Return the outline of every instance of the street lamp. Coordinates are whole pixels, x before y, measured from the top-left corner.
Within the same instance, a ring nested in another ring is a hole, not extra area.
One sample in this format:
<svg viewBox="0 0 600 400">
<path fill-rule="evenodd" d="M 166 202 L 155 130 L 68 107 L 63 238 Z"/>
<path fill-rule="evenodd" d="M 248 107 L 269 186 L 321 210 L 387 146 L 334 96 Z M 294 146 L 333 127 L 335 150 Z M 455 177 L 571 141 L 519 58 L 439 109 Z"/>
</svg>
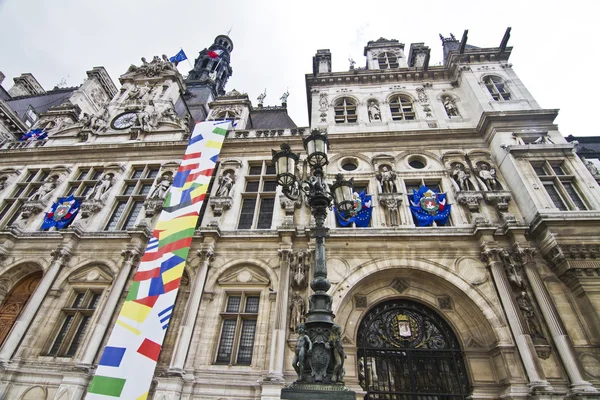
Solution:
<svg viewBox="0 0 600 400">
<path fill-rule="evenodd" d="M 273 163 L 276 167 L 277 181 L 286 197 L 296 201 L 304 192 L 315 220 L 315 227 L 311 229 L 312 235 L 316 238 L 314 274 L 310 285 L 314 293 L 309 300 L 309 310 L 306 315 L 305 328 L 312 347 L 310 357 L 302 351 L 300 355 L 297 348 L 294 367 L 298 373 L 298 379 L 295 383 L 296 387 L 287 388 L 282 391 L 282 398 L 293 399 L 306 397 L 298 394 L 314 383 L 310 390 L 318 390 L 317 386 L 325 384 L 337 384 L 338 396 L 332 398 L 354 398 L 354 392 L 350 392 L 343 385 L 343 361 L 345 356 L 341 343 L 340 327 L 334 324 L 334 315 L 332 311 L 332 298 L 327 293 L 331 286 L 327 276 L 327 268 L 325 258 L 325 239 L 329 230 L 325 225 L 327 211 L 333 204 L 341 213 L 353 210 L 353 180 L 344 180 L 343 175 L 337 174 L 334 184 L 328 185 L 324 179 L 324 167 L 328 164 L 327 151 L 329 144 L 327 134 L 313 129 L 310 135 L 302 140 L 307 154 L 307 162 L 311 169 L 311 173 L 307 180 L 299 180 L 296 175 L 296 165 L 300 157 L 292 152 L 288 144 L 282 143 L 280 152 L 273 150 Z M 330 386 L 327 390 L 333 390 Z"/>
</svg>

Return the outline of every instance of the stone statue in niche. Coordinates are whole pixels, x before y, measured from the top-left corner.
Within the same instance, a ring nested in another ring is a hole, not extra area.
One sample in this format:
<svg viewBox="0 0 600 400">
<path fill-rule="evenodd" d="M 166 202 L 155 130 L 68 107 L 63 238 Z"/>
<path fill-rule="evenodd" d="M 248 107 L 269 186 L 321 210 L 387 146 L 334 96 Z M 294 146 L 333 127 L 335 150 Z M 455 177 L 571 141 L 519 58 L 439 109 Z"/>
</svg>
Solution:
<svg viewBox="0 0 600 400">
<path fill-rule="evenodd" d="M 31 201 L 42 201 L 48 199 L 49 195 L 57 186 L 58 177 L 56 175 L 52 175 L 46 180 L 42 186 L 38 188 L 36 192 L 31 195 L 28 200 Z"/>
<path fill-rule="evenodd" d="M 528 298 L 527 292 L 521 291 L 517 297 L 517 302 L 529 329 L 529 333 L 533 339 L 539 338 L 540 339 L 545 339 L 541 325 L 538 319 Z"/>
<path fill-rule="evenodd" d="M 164 199 L 172 183 L 172 175 L 168 173 L 164 173 L 161 177 L 159 182 L 151 193 L 148 199 Z"/>
<path fill-rule="evenodd" d="M 103 176 L 101 180 L 98 181 L 91 192 L 87 195 L 86 200 L 101 200 L 104 195 L 109 191 L 113 184 L 113 179 L 114 175 L 112 173 L 108 173 Z"/>
<path fill-rule="evenodd" d="M 372 121 L 381 121 L 381 115 L 379 105 L 374 101 L 370 101 L 368 105 L 368 110 L 369 120 Z"/>
<path fill-rule="evenodd" d="M 468 172 L 465 168 L 463 164 L 458 162 L 453 164 L 452 176 L 461 191 L 469 191 L 474 189 L 471 184 L 469 178 Z"/>
<path fill-rule="evenodd" d="M 588 171 L 595 177 L 599 175 L 599 173 L 598 169 L 590 160 L 586 160 L 586 158 L 585 157 L 581 157 L 581 160 Z"/>
<path fill-rule="evenodd" d="M 230 197 L 232 190 L 234 182 L 235 182 L 230 171 L 229 170 L 219 178 L 219 185 L 216 192 L 216 197 Z"/>
<path fill-rule="evenodd" d="M 460 116 L 458 109 L 455 104 L 455 100 L 451 97 L 447 96 L 443 98 L 443 104 L 448 117 L 456 117 Z"/>
<path fill-rule="evenodd" d="M 292 361 L 293 366 L 298 376 L 297 382 L 302 382 L 305 380 L 304 373 L 307 357 L 311 355 L 312 349 L 312 342 L 310 338 L 306 334 L 306 330 L 304 324 L 300 324 L 297 329 L 299 335 L 296 346 L 295 353 L 294 357 Z"/>
<path fill-rule="evenodd" d="M 345 375 L 344 363 L 346 356 L 342 343 L 341 338 L 341 330 L 340 325 L 334 324 L 331 331 L 328 344 L 331 349 L 333 353 L 334 366 L 331 381 L 339 383 L 343 383 L 343 379 Z"/>
<path fill-rule="evenodd" d="M 329 105 L 328 101 L 328 97 L 327 93 L 322 93 L 320 94 L 319 103 L 319 111 L 324 112 L 326 112 L 328 109 Z"/>
<path fill-rule="evenodd" d="M 293 297 L 291 301 L 290 324 L 290 329 L 292 332 L 296 332 L 298 328 L 302 323 L 306 309 L 305 308 L 305 302 L 301 295 L 297 291 Z"/>
<path fill-rule="evenodd" d="M 496 172 L 494 168 L 491 168 L 489 164 L 485 163 L 480 163 L 479 168 L 479 176 L 485 185 L 488 190 L 493 191 L 498 190 L 502 190 L 496 177 Z"/>
<path fill-rule="evenodd" d="M 381 172 L 378 172 L 376 176 L 380 184 L 380 193 L 397 193 L 397 187 L 395 181 L 396 177 L 395 173 L 387 166 L 385 165 L 381 167 Z"/>
<path fill-rule="evenodd" d="M 84 112 L 79 121 L 84 128 L 91 128 L 91 116 L 87 113 Z"/>
</svg>

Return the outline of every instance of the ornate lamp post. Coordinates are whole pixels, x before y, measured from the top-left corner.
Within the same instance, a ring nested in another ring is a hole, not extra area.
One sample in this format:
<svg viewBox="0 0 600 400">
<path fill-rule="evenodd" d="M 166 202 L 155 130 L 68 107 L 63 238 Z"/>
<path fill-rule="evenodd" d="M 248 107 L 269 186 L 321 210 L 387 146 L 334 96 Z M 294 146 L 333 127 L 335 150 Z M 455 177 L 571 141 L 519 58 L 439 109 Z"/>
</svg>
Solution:
<svg viewBox="0 0 600 400">
<path fill-rule="evenodd" d="M 296 201 L 302 193 L 306 194 L 316 225 L 311 232 L 316 239 L 314 275 L 310 285 L 314 292 L 309 299 L 309 308 L 304 326 L 299 328 L 299 338 L 293 363 L 298 375 L 298 380 L 291 386 L 282 390 L 282 399 L 295 399 L 312 398 L 319 391 L 326 391 L 328 399 L 354 399 L 356 395 L 343 385 L 343 364 L 345 356 L 341 341 L 340 327 L 334 324 L 334 315 L 332 311 L 332 298 L 327 293 L 331 286 L 327 276 L 327 268 L 325 258 L 325 240 L 329 229 L 324 226 L 328 208 L 332 208 L 332 202 L 342 213 L 353 209 L 353 180 L 345 181 L 342 175 L 338 174 L 334 183 L 328 186 L 324 179 L 324 167 L 328 164 L 327 151 L 329 144 L 327 135 L 313 129 L 311 134 L 302 141 L 307 154 L 307 161 L 312 170 L 308 180 L 298 180 L 295 171 L 299 156 L 292 152 L 288 144 L 282 144 L 280 151 L 273 151 L 273 162 L 276 167 L 278 185 L 282 185 L 282 191 L 285 196 Z M 302 334 L 305 327 L 306 334 Z"/>
</svg>

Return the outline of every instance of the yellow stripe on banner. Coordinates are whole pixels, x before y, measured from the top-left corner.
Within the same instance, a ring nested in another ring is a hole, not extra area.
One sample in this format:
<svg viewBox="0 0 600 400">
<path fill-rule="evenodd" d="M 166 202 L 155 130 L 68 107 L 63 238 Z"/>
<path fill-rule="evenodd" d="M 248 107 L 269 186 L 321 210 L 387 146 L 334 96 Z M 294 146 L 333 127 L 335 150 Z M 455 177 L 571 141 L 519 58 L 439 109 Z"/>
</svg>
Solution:
<svg viewBox="0 0 600 400">
<path fill-rule="evenodd" d="M 199 188 L 193 190 L 190 194 L 191 198 L 193 199 L 206 193 L 207 191 L 207 185 L 205 185 L 198 187 Z"/>
<path fill-rule="evenodd" d="M 148 395 L 148 392 L 145 393 L 137 398 L 135 399 L 138 400 L 146 400 Z"/>
<path fill-rule="evenodd" d="M 220 142 L 210 140 L 208 140 L 205 146 L 211 148 L 219 149 L 221 148 L 223 143 L 221 142 Z"/>
<path fill-rule="evenodd" d="M 198 216 L 191 215 L 193 216 L 179 217 L 169 221 L 158 221 L 155 230 L 161 231 L 159 239 L 167 237 L 174 233 L 193 227 L 195 228 Z"/>
<path fill-rule="evenodd" d="M 152 308 L 136 302 L 132 301 L 125 301 L 121 310 L 120 315 L 138 322 L 142 322 L 146 319 L 150 312 Z"/>
<path fill-rule="evenodd" d="M 196 181 L 188 181 L 190 182 L 185 182 L 183 186 L 182 187 L 183 190 L 186 190 L 190 188 L 195 182 Z"/>
<path fill-rule="evenodd" d="M 139 336 L 141 333 L 139 330 L 117 319 L 116 324 L 122 327 Z"/>
<path fill-rule="evenodd" d="M 164 284 L 165 284 L 174 280 L 182 277 L 184 269 L 185 263 L 185 261 L 168 270 L 163 273 L 162 274 L 162 279 Z"/>
</svg>

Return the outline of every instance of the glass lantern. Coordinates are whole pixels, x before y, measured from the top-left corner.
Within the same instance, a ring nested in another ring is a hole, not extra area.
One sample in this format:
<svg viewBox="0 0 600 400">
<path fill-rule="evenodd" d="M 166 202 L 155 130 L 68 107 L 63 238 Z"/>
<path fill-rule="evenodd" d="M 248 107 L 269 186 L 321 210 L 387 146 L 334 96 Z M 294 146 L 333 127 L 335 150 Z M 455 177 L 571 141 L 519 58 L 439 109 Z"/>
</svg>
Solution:
<svg viewBox="0 0 600 400">
<path fill-rule="evenodd" d="M 353 179 L 348 180 L 344 180 L 343 175 L 337 173 L 335 182 L 330 186 L 333 194 L 335 203 L 337 208 L 340 212 L 347 212 L 353 210 L 354 206 L 353 191 Z"/>
<path fill-rule="evenodd" d="M 296 170 L 296 164 L 299 160 L 299 156 L 291 151 L 290 146 L 285 143 L 280 145 L 281 151 L 272 150 L 272 159 L 273 165 L 275 165 L 277 177 L 276 177 L 278 184 L 284 187 L 291 187 L 296 180 L 295 172 Z"/>
<path fill-rule="evenodd" d="M 304 146 L 307 153 L 307 161 L 310 166 L 314 168 L 315 167 L 322 168 L 328 164 L 327 155 L 327 151 L 329 143 L 328 140 L 327 135 L 322 133 L 315 129 L 316 130 L 312 130 L 310 135 L 304 139 Z"/>
</svg>

